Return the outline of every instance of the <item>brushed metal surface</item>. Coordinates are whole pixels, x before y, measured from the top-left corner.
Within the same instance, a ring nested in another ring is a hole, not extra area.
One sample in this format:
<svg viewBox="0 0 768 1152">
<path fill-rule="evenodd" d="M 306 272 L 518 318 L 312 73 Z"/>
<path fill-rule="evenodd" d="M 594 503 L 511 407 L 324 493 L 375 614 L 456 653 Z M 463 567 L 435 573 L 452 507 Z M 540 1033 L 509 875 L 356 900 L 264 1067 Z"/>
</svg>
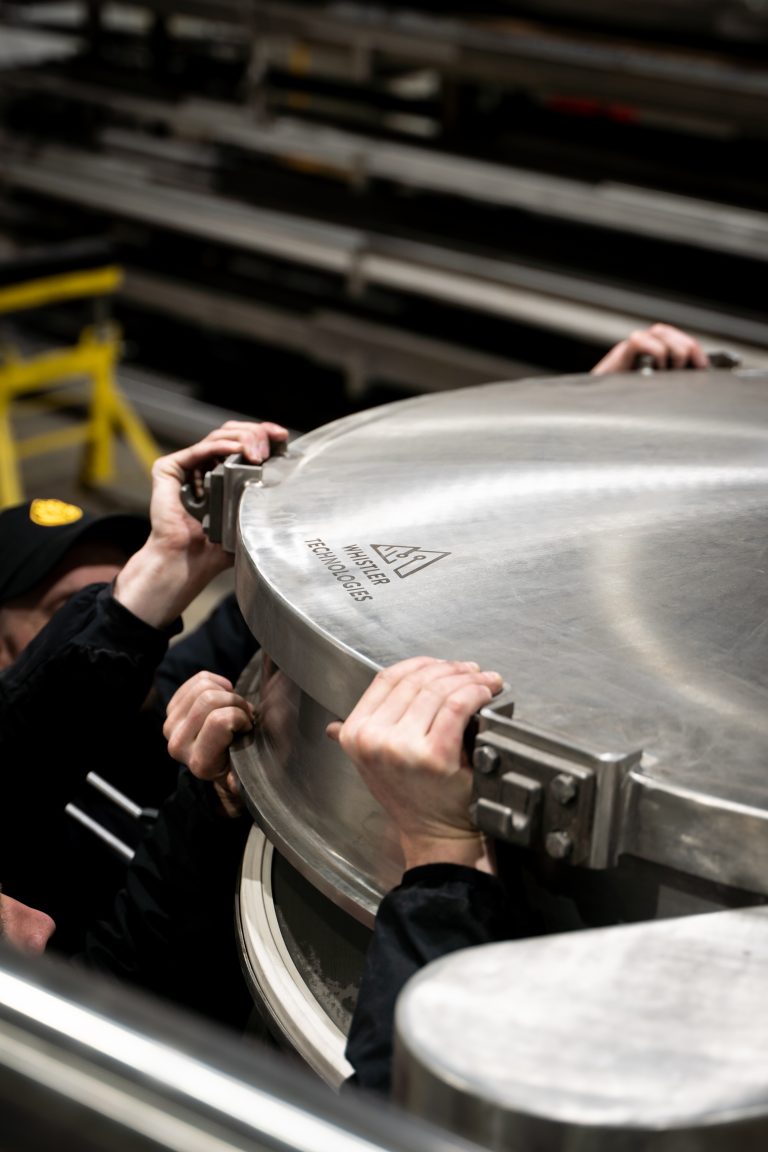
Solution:
<svg viewBox="0 0 768 1152">
<path fill-rule="evenodd" d="M 591 1151 L 761 1149 L 768 1138 L 768 1000 L 764 994 L 768 959 L 768 908 L 720 913 L 466 949 L 432 963 L 409 982 L 398 1001 L 395 1094 L 401 1103 L 426 1118 L 435 1117 L 490 1148 L 587 1149 Z"/>
<path fill-rule="evenodd" d="M 239 680 L 238 689 L 258 704 L 262 724 L 232 747 L 232 760 L 251 814 L 281 854 L 325 896 L 362 923 L 371 927 L 381 896 L 398 882 L 403 868 L 398 838 L 385 814 L 362 783 L 354 766 L 325 735 L 325 728 L 333 716 L 281 672 L 275 671 L 267 654 L 258 653 Z M 251 877 L 247 861 L 243 868 L 243 877 Z"/>
<path fill-rule="evenodd" d="M 382 854 L 376 812 L 350 766 L 323 735 L 327 718 L 346 715 L 378 667 L 416 653 L 471 659 L 498 670 L 513 689 L 518 719 L 595 749 L 643 749 L 623 841 L 625 851 L 710 879 L 764 893 L 768 882 L 768 653 L 768 511 L 768 376 L 761 372 L 680 372 L 651 376 L 571 377 L 493 384 L 391 404 L 331 424 L 293 442 L 287 455 L 266 463 L 262 483 L 247 488 L 240 503 L 235 583 L 246 619 L 281 674 L 294 685 L 296 726 L 285 757 L 270 744 L 239 769 L 264 824 L 299 867 L 313 854 L 304 841 L 317 841 L 319 884 L 327 893 L 345 871 L 374 893 L 397 872 L 397 862 L 369 863 Z"/>
</svg>

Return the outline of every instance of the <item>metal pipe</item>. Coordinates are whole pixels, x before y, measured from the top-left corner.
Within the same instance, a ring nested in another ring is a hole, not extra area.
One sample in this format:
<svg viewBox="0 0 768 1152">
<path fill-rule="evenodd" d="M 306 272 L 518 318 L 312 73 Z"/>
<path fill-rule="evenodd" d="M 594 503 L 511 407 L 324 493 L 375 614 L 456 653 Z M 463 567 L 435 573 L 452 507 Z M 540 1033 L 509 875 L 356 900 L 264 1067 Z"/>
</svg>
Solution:
<svg viewBox="0 0 768 1152">
<path fill-rule="evenodd" d="M 274 1148 L 295 1152 L 469 1152 L 476 1146 L 418 1122 L 384 1102 L 362 1101 L 347 1093 L 339 1096 L 281 1054 L 252 1044 L 103 976 L 77 970 L 52 957 L 25 957 L 0 946 L 0 1113 L 3 1118 L 3 1152 L 19 1152 L 46 1147 L 92 1152 L 142 1152 L 147 1149 L 181 1152 L 256 1152 Z"/>
</svg>

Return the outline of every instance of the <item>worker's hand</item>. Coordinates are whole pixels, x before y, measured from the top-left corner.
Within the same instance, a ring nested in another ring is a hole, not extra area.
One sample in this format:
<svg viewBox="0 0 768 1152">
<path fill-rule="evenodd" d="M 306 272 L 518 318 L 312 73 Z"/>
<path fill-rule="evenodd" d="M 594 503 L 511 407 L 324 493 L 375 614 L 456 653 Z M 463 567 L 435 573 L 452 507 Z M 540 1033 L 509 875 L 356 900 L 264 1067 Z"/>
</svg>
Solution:
<svg viewBox="0 0 768 1152">
<path fill-rule="evenodd" d="M 214 576 L 233 563 L 232 555 L 207 539 L 199 522 L 184 509 L 180 497 L 182 487 L 190 475 L 201 477 L 231 454 L 239 453 L 251 464 L 261 464 L 270 456 L 270 441 L 284 441 L 288 435 L 288 430 L 277 424 L 228 421 L 196 444 L 157 459 L 152 468 L 152 493 L 150 505 L 151 532 L 167 551 L 187 553 L 190 563 L 200 567 L 201 589 Z"/>
<path fill-rule="evenodd" d="M 494 862 L 484 837 L 472 825 L 469 814 L 472 786 L 471 770 L 463 746 L 463 733 L 473 714 L 501 690 L 502 680 L 496 672 L 482 671 L 477 664 L 418 657 L 406 660 L 380 671 L 346 720 L 329 724 L 327 734 L 340 743 L 345 753 L 353 760 L 372 794 L 393 820 L 399 831 L 407 868 L 426 863 L 462 863 L 492 872 Z"/>
<path fill-rule="evenodd" d="M 235 692 L 230 681 L 224 677 L 207 671 L 201 671 L 182 684 L 168 703 L 163 731 L 171 758 L 185 765 L 195 777 L 212 782 L 226 815 L 237 815 L 242 809 L 239 784 L 230 764 L 229 750 L 235 735 L 253 728 L 254 711 L 249 701 Z"/>
<path fill-rule="evenodd" d="M 196 444 L 159 458 L 153 463 L 150 508 L 151 530 L 146 544 L 128 562 L 118 577 L 115 586 L 115 597 L 145 622 L 157 627 L 170 625 L 214 578 L 233 564 L 233 556 L 207 538 L 201 523 L 186 510 L 181 501 L 181 489 L 190 476 L 201 476 L 231 454 L 240 454 L 250 463 L 262 463 L 270 454 L 270 441 L 285 441 L 288 430 L 277 424 L 228 421 Z"/>
<path fill-rule="evenodd" d="M 649 356 L 655 369 L 695 367 L 705 369 L 708 365 L 708 358 L 698 341 L 683 331 L 667 324 L 657 323 L 646 329 L 636 330 L 626 339 L 614 346 L 592 370 L 592 374 L 602 374 L 633 371 L 636 367 L 640 356 Z"/>
</svg>

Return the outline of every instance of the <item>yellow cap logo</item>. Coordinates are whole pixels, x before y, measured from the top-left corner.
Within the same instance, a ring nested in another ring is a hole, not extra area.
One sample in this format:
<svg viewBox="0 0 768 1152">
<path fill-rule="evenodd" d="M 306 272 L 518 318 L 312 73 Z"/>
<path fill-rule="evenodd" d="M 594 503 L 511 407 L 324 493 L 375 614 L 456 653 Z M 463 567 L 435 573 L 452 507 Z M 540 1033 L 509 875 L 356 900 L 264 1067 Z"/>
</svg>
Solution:
<svg viewBox="0 0 768 1152">
<path fill-rule="evenodd" d="M 84 514 L 80 507 L 55 499 L 36 499 L 31 502 L 29 513 L 30 519 L 33 523 L 42 526 L 59 526 L 72 523 L 82 518 Z"/>
</svg>

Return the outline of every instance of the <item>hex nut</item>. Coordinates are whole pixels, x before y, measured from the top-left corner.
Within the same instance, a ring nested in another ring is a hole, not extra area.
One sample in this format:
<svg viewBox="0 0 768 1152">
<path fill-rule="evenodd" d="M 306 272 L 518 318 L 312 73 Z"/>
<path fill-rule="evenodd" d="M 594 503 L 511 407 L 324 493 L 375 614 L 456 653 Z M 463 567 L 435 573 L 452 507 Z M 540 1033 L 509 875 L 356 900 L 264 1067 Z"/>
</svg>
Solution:
<svg viewBox="0 0 768 1152">
<path fill-rule="evenodd" d="M 473 759 L 473 765 L 476 770 L 484 775 L 488 775 L 494 772 L 498 768 L 500 760 L 498 752 L 486 745 L 482 745 L 474 750 Z"/>
<path fill-rule="evenodd" d="M 576 779 L 571 775 L 567 773 L 562 773 L 553 778 L 550 784 L 550 791 L 554 799 L 560 804 L 564 806 L 568 805 L 573 802 L 577 794 L 578 788 Z"/>
<path fill-rule="evenodd" d="M 573 842 L 569 834 L 563 831 L 556 831 L 548 834 L 545 843 L 545 848 L 548 855 L 555 859 L 565 859 L 569 857 L 573 850 Z"/>
</svg>

